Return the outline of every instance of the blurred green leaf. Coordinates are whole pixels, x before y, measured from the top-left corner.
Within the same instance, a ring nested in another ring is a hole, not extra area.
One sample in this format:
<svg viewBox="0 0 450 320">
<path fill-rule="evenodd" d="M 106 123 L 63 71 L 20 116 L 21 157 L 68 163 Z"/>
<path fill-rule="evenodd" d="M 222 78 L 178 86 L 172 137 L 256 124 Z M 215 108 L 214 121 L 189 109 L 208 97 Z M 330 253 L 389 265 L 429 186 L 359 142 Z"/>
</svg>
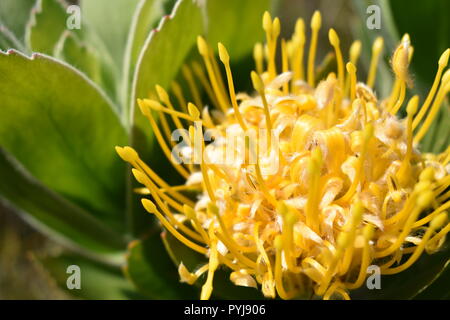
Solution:
<svg viewBox="0 0 450 320">
<path fill-rule="evenodd" d="M 225 1 L 221 0 L 210 0 L 206 2 L 207 9 L 206 34 L 208 40 L 214 49 L 217 50 L 217 43 L 221 42 L 226 46 L 232 60 L 238 60 L 251 52 L 256 42 L 261 41 L 264 35 L 262 27 L 262 17 L 264 12 L 271 9 L 272 0 L 229 0 Z"/>
<path fill-rule="evenodd" d="M 25 220 L 39 229 L 70 246 L 76 245 L 88 250 L 100 253 L 111 253 L 125 249 L 125 241 L 120 234 L 114 232 L 93 216 L 81 208 L 68 201 L 39 182 L 19 163 L 9 154 L 0 147 L 0 169 L 2 180 L 8 183 L 0 183 L 0 198 L 19 211 Z"/>
<path fill-rule="evenodd" d="M 153 91 L 156 83 L 167 89 L 170 83 L 178 73 L 182 65 L 196 43 L 196 39 L 198 35 L 202 34 L 203 28 L 201 9 L 193 0 L 180 0 L 175 7 L 173 12 L 170 17 L 166 16 L 162 21 L 157 30 L 152 31 L 145 44 L 136 67 L 136 71 L 132 89 L 131 112 L 131 120 L 134 121 L 134 130 L 133 135 L 134 145 L 141 154 L 149 156 L 151 150 L 152 134 L 147 120 L 141 113 L 136 104 L 136 98 L 148 98 L 149 92 Z M 145 159 L 149 158 L 144 156 Z"/>
<path fill-rule="evenodd" d="M 137 6 L 134 15 L 131 26 L 125 53 L 123 76 L 123 95 L 124 105 L 128 103 L 129 99 L 130 89 L 134 71 L 141 51 L 147 37 L 150 33 L 151 29 L 164 14 L 164 4 L 167 0 L 141 0 Z M 126 112 L 125 117 L 129 116 Z"/>
<path fill-rule="evenodd" d="M 78 39 L 77 35 L 69 31 L 65 31 L 61 37 L 55 49 L 55 57 L 65 61 L 72 66 L 83 72 L 91 79 L 98 84 L 102 83 L 101 67 L 100 62 L 95 51 L 85 43 Z"/>
<path fill-rule="evenodd" d="M 141 241 L 137 240 L 130 243 L 129 250 L 125 272 L 138 289 L 149 298 L 154 299 L 190 299 L 196 296 L 194 288 L 179 282 L 179 277 L 176 269 L 169 257 L 162 243 L 158 232 L 153 232 L 153 234 L 144 240 Z"/>
<path fill-rule="evenodd" d="M 29 58 L 14 51 L 0 54 L 0 95 L 2 99 L 0 111 L 0 146 L 13 155 L 31 174 L 48 187 L 92 213 L 117 230 L 123 230 L 125 203 L 125 165 L 115 154 L 114 146 L 127 144 L 127 135 L 115 112 L 111 103 L 95 85 L 74 69 L 47 56 L 36 54 Z"/>
<path fill-rule="evenodd" d="M 50 274 L 56 281 L 59 287 L 66 291 L 69 294 L 75 297 L 86 299 L 117 300 L 134 299 L 141 299 L 145 297 L 140 295 L 133 286 L 124 276 L 119 268 L 106 265 L 84 257 L 79 255 L 68 253 L 63 253 L 62 255 L 51 257 L 34 257 L 37 262 L 41 263 Z M 77 265 L 80 269 L 80 281 L 81 289 L 75 289 L 69 290 L 67 287 L 67 279 L 71 276 L 67 272 L 67 268 L 72 265 Z"/>
<path fill-rule="evenodd" d="M 4 50 L 5 51 L 9 49 L 15 49 L 23 51 L 25 51 L 24 45 L 19 41 L 16 37 L 6 26 L 2 25 L 1 26 L 1 21 L 0 24 L 0 50 Z"/>
<path fill-rule="evenodd" d="M 30 18 L 30 14 L 31 10 L 35 3 L 35 1 L 31 0 L 0 0 L 0 24 L 4 24 L 15 36 L 20 42 L 23 42 L 25 33 L 26 25 Z"/>
<path fill-rule="evenodd" d="M 61 1 L 55 0 L 37 0 L 36 4 L 32 11 L 32 15 L 26 31 L 26 41 L 29 48 L 33 51 L 52 55 L 54 51 L 55 46 L 66 28 L 66 20 L 67 18 L 64 5 Z"/>
<path fill-rule="evenodd" d="M 119 72 L 121 71 L 128 36 L 134 13 L 139 0 L 81 0 L 80 2 L 83 15 L 83 22 L 89 27 L 91 31 L 95 33 L 102 44 L 104 44 L 107 51 L 112 58 L 114 64 Z M 92 39 L 94 42 L 98 39 Z"/>
</svg>

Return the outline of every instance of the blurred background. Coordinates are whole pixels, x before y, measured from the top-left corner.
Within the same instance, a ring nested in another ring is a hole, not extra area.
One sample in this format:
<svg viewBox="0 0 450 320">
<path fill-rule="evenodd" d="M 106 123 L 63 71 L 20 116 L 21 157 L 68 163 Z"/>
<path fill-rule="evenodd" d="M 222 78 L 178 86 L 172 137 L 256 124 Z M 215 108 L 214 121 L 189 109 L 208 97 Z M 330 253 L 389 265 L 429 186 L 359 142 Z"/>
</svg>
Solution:
<svg viewBox="0 0 450 320">
<path fill-rule="evenodd" d="M 328 30 L 331 26 L 337 31 L 341 39 L 341 46 L 346 57 L 351 43 L 355 38 L 362 38 L 365 52 L 370 54 L 370 44 L 375 36 L 390 33 L 390 37 L 385 38 L 387 54 L 385 60 L 387 67 L 389 63 L 389 56 L 396 44 L 392 39 L 398 39 L 399 35 L 394 32 L 390 23 L 395 20 L 398 33 L 402 33 L 410 29 L 413 43 L 417 43 L 415 55 L 415 81 L 419 91 L 428 86 L 434 75 L 438 58 L 445 48 L 450 45 L 449 20 L 447 16 L 450 12 L 441 6 L 450 1 L 433 0 L 429 1 L 414 1 L 414 7 L 410 1 L 398 0 L 391 3 L 387 1 L 380 1 L 383 5 L 392 6 L 394 12 L 403 12 L 395 17 L 385 15 L 383 10 L 382 30 L 373 30 L 371 34 L 367 34 L 368 30 L 363 19 L 367 6 L 372 1 L 330 0 L 280 0 L 278 14 L 282 23 L 282 35 L 287 38 L 292 34 L 297 17 L 304 18 L 309 31 L 309 20 L 314 10 L 320 10 L 323 18 L 318 54 L 320 62 L 324 55 L 330 51 L 328 39 Z M 0 204 L 0 299 L 64 299 L 71 298 L 57 287 L 56 283 L 33 256 L 41 254 L 57 254 L 61 249 L 57 244 L 31 228 L 15 213 L 4 204 Z M 378 91 L 382 96 L 384 88 L 389 88 L 391 75 L 388 68 L 380 71 Z M 366 62 L 368 57 L 363 55 L 361 61 Z M 407 16 L 410 11 L 412 16 Z M 438 16 L 433 15 L 436 11 Z"/>
</svg>

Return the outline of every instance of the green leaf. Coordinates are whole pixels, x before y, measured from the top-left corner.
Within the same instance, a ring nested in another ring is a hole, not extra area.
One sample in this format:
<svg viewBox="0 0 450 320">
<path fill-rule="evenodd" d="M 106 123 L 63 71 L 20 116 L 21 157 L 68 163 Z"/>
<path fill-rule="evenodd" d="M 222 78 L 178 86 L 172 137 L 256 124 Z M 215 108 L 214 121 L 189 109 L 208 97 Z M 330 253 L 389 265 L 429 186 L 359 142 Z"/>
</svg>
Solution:
<svg viewBox="0 0 450 320">
<path fill-rule="evenodd" d="M 1 26 L 1 21 L 0 23 L 0 50 L 19 49 L 17 50 L 25 51 L 24 45 L 19 41 L 16 37 L 6 26 L 2 25 Z"/>
<path fill-rule="evenodd" d="M 26 221 L 53 237 L 70 246 L 78 246 L 99 253 L 112 253 L 125 249 L 125 242 L 121 235 L 114 232 L 100 221 L 81 208 L 68 201 L 53 191 L 44 186 L 38 181 L 19 163 L 9 154 L 0 147 L 0 170 L 3 183 L 0 184 L 0 198 L 10 206 L 16 208 Z"/>
<path fill-rule="evenodd" d="M 209 0 L 207 3 L 207 30 L 206 35 L 208 40 L 214 49 L 217 50 L 217 43 L 221 42 L 226 46 L 232 60 L 238 60 L 250 52 L 253 48 L 256 42 L 261 41 L 264 36 L 264 32 L 262 28 L 262 16 L 265 11 L 270 11 L 272 0 L 229 0 L 225 1 L 221 0 Z"/>
<path fill-rule="evenodd" d="M 24 42 L 25 29 L 30 17 L 31 10 L 35 3 L 35 1 L 31 0 L 0 0 L 0 24 L 4 24 L 15 36 L 20 42 Z"/>
<path fill-rule="evenodd" d="M 140 154 L 145 155 L 144 159 L 148 157 L 152 149 L 152 134 L 149 128 L 148 122 L 140 112 L 139 108 L 136 105 L 136 99 L 148 97 L 149 92 L 153 91 L 156 84 L 166 88 L 178 73 L 182 65 L 196 43 L 197 36 L 201 34 L 203 30 L 202 16 L 200 7 L 192 0 L 180 0 L 175 7 L 171 16 L 166 16 L 162 21 L 158 29 L 153 31 L 148 38 L 140 55 L 136 68 L 132 90 L 131 109 L 131 119 L 134 119 L 133 128 L 133 135 L 134 145 Z"/>
<path fill-rule="evenodd" d="M 196 294 L 194 288 L 179 282 L 179 277 L 176 269 L 169 257 L 162 243 L 158 233 L 155 232 L 145 240 L 131 242 L 129 246 L 128 263 L 125 269 L 126 274 L 141 292 L 151 299 L 192 299 Z"/>
<path fill-rule="evenodd" d="M 450 282 L 450 260 L 448 260 L 443 271 L 436 276 L 436 280 L 427 287 L 416 296 L 413 298 L 420 300 L 438 299 L 443 300 L 450 300 L 450 291 L 448 285 Z"/>
<path fill-rule="evenodd" d="M 40 263 L 50 274 L 54 279 L 60 288 L 64 290 L 69 294 L 75 297 L 85 299 L 119 300 L 132 299 L 141 299 L 144 297 L 138 293 L 132 284 L 125 277 L 119 268 L 106 265 L 76 254 L 68 253 L 64 253 L 54 257 L 33 257 L 35 262 Z M 67 279 L 74 273 L 67 273 L 67 268 L 73 265 L 80 267 L 80 289 L 75 289 L 69 290 L 67 287 Z"/>
<path fill-rule="evenodd" d="M 66 22 L 67 16 L 65 11 L 63 2 L 56 0 L 38 0 L 35 7 L 33 9 L 31 19 L 27 27 L 26 40 L 28 47 L 33 51 L 52 55 L 55 47 L 62 34 L 66 28 Z"/>
<path fill-rule="evenodd" d="M 55 57 L 65 61 L 72 66 L 83 72 L 96 83 L 101 84 L 102 80 L 101 67 L 100 62 L 95 51 L 85 43 L 80 40 L 75 33 L 68 31 L 64 32 L 55 48 Z"/>
<path fill-rule="evenodd" d="M 141 51 L 144 45 L 146 39 L 155 23 L 161 18 L 164 13 L 164 3 L 167 1 L 159 0 L 141 0 L 137 6 L 136 9 L 130 30 L 127 43 L 124 63 L 123 78 L 123 92 L 124 106 L 129 100 L 129 92 L 133 74 Z M 128 113 L 124 115 L 128 118 Z"/>
<path fill-rule="evenodd" d="M 134 12 L 139 0 L 81 0 L 81 7 L 83 15 L 83 21 L 99 38 L 106 48 L 118 70 L 121 70 L 125 49 Z"/>
<path fill-rule="evenodd" d="M 47 187 L 96 215 L 99 219 L 119 230 L 123 230 L 125 200 L 125 165 L 115 153 L 114 146 L 127 144 L 127 135 L 115 112 L 111 103 L 94 84 L 74 69 L 47 56 L 35 54 L 30 58 L 13 51 L 6 53 L 0 52 L 0 94 L 2 98 L 0 112 L 0 146 L 10 153 L 35 177 Z"/>
</svg>

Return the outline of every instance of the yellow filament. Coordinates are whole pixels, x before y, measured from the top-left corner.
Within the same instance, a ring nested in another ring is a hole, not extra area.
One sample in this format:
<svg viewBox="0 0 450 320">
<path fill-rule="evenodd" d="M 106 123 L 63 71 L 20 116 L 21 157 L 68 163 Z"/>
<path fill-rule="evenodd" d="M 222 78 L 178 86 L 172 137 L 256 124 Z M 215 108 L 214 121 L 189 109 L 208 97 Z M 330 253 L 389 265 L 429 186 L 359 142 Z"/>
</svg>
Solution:
<svg viewBox="0 0 450 320">
<path fill-rule="evenodd" d="M 282 72 L 288 72 L 288 67 L 289 69 L 288 62 L 288 58 L 286 44 L 286 42 L 283 38 L 282 41 L 282 46 L 281 44 L 282 52 Z M 288 95 L 289 91 L 289 85 L 287 82 L 283 84 L 283 94 Z"/>
<path fill-rule="evenodd" d="M 340 41 L 338 36 L 335 30 L 331 28 L 329 31 L 329 40 L 335 51 L 337 63 L 338 73 L 338 79 L 341 89 L 345 88 L 344 87 L 344 63 L 342 53 L 340 47 Z"/>
<path fill-rule="evenodd" d="M 346 68 L 349 75 L 349 80 L 350 86 L 349 84 L 350 90 L 350 97 L 351 101 L 354 101 L 356 98 L 356 80 L 357 82 L 356 73 L 356 69 L 355 65 L 351 62 L 349 62 L 348 64 L 347 62 Z"/>
<path fill-rule="evenodd" d="M 219 81 L 217 77 L 216 78 L 216 73 L 210 57 L 210 51 L 208 46 L 206 42 L 203 37 L 199 36 L 197 39 L 198 49 L 203 58 L 205 66 L 206 66 L 208 75 L 212 85 L 213 90 L 218 101 L 219 105 L 223 112 L 227 112 L 228 108 L 228 104 L 226 100 L 220 87 Z"/>
<path fill-rule="evenodd" d="M 172 155 L 170 150 L 166 143 L 152 114 L 150 110 L 146 108 L 146 104 L 141 100 L 138 100 L 138 103 L 143 113 L 148 119 L 152 128 L 156 138 L 164 154 L 169 161 L 172 165 L 177 171 L 181 175 L 186 179 L 187 179 L 190 175 L 186 169 L 172 160 Z"/>
<path fill-rule="evenodd" d="M 353 64 L 356 68 L 360 55 L 362 46 L 361 41 L 357 40 L 352 43 L 352 44 L 349 50 L 350 61 L 349 62 Z M 348 95 L 350 88 L 350 74 L 347 75 L 345 86 L 345 96 L 349 96 Z"/>
<path fill-rule="evenodd" d="M 218 81 L 219 87 L 223 97 L 224 97 L 227 102 L 227 105 L 229 105 L 228 96 L 227 97 L 224 81 L 222 75 L 220 71 L 219 65 L 215 56 L 214 52 L 211 47 L 209 47 L 210 59 L 212 62 L 213 68 L 216 78 Z"/>
<path fill-rule="evenodd" d="M 120 147 L 116 147 L 116 151 L 123 160 L 130 163 L 132 166 L 148 175 L 153 181 L 155 181 L 158 186 L 164 188 L 170 195 L 181 203 L 185 203 L 191 206 L 195 205 L 191 200 L 187 198 L 170 187 L 169 184 L 162 179 L 149 167 L 139 158 L 137 152 L 133 149 L 129 147 L 122 148 Z"/>
<path fill-rule="evenodd" d="M 257 160 L 257 162 L 255 165 L 255 171 L 257 180 L 262 192 L 267 200 L 273 205 L 275 206 L 277 205 L 277 201 L 276 200 L 270 193 L 268 188 L 267 187 L 263 178 L 259 164 L 259 160 Z"/>
<path fill-rule="evenodd" d="M 256 251 L 254 247 L 245 247 L 238 244 L 235 241 L 231 236 L 229 232 L 227 227 L 224 222 L 218 208 L 215 204 L 211 203 L 209 203 L 207 209 L 208 213 L 214 215 L 217 219 L 222 230 L 222 233 L 227 243 L 235 249 L 235 251 L 242 252 L 254 252 Z"/>
<path fill-rule="evenodd" d="M 229 92 L 234 111 L 235 116 L 239 124 L 244 131 L 246 131 L 247 127 L 243 119 L 241 114 L 237 103 L 235 91 L 232 74 L 230 66 L 230 58 L 228 53 L 225 47 L 219 42 L 218 47 L 220 60 L 221 60 L 225 67 L 228 82 Z"/>
<path fill-rule="evenodd" d="M 283 222 L 283 228 L 282 232 L 283 248 L 285 255 L 286 262 L 289 270 L 295 273 L 299 273 L 302 269 L 295 265 L 295 258 L 293 254 L 293 250 L 292 246 L 294 241 L 293 240 L 293 229 L 294 225 L 297 220 L 297 216 L 281 201 L 279 205 L 278 203 L 277 212 L 282 216 Z"/>
<path fill-rule="evenodd" d="M 202 287 L 200 299 L 203 300 L 208 300 L 210 297 L 212 293 L 213 287 L 213 282 L 214 274 L 219 264 L 219 260 L 218 256 L 219 256 L 217 249 L 217 243 L 216 241 L 212 241 L 210 247 L 209 256 L 210 254 L 209 261 L 208 272 L 207 279 L 205 283 Z"/>
<path fill-rule="evenodd" d="M 253 55 L 255 62 L 256 69 L 259 75 L 263 73 L 264 66 L 263 64 L 264 56 L 264 52 L 263 45 L 260 43 L 256 43 L 254 47 Z"/>
<path fill-rule="evenodd" d="M 293 38 L 294 44 L 294 48 L 295 52 L 293 54 L 293 58 L 291 63 L 293 72 L 294 73 L 293 78 L 295 80 L 303 80 L 305 76 L 304 75 L 303 57 L 304 57 L 305 33 L 305 28 L 303 19 L 298 19 L 296 23 L 295 29 L 294 40 Z"/>
<path fill-rule="evenodd" d="M 445 201 L 445 200 L 450 198 L 450 190 L 448 191 L 444 194 L 438 197 L 437 199 L 438 203 L 439 201 L 440 203 Z M 448 184 L 447 187 L 449 186 Z"/>
<path fill-rule="evenodd" d="M 447 220 L 447 213 L 443 213 L 438 216 L 432 220 L 429 227 L 422 238 L 420 244 L 416 248 L 413 253 L 405 263 L 399 266 L 390 269 L 382 270 L 382 274 L 395 274 L 403 271 L 410 267 L 420 256 L 424 249 L 428 241 L 436 229 L 440 228 Z"/>
<path fill-rule="evenodd" d="M 423 124 L 417 133 L 414 138 L 414 143 L 416 144 L 420 142 L 423 138 L 430 127 L 438 112 L 446 95 L 450 90 L 450 78 L 449 76 L 449 81 L 443 81 L 437 95 L 435 100 Z M 448 75 L 450 76 L 450 72 L 449 70 Z"/>
<path fill-rule="evenodd" d="M 374 42 L 374 43 L 372 47 L 372 56 L 370 64 L 368 77 L 366 83 L 372 89 L 375 83 L 375 82 L 377 70 L 378 62 L 383 49 L 384 43 L 384 41 L 382 37 L 378 37 Z"/>
<path fill-rule="evenodd" d="M 329 300 L 332 296 L 333 294 L 337 293 L 341 295 L 344 300 L 350 300 L 350 297 L 346 291 L 343 288 L 339 287 L 343 285 L 338 281 L 334 282 L 336 283 L 333 283 L 323 296 L 323 300 Z"/>
<path fill-rule="evenodd" d="M 401 81 L 400 84 L 400 93 L 398 99 L 393 107 L 390 111 L 390 113 L 394 115 L 395 114 L 398 112 L 402 105 L 404 101 L 406 90 L 406 83 L 403 81 Z"/>
<path fill-rule="evenodd" d="M 170 127 L 168 123 L 167 119 L 164 113 L 160 111 L 159 110 L 158 114 L 161 124 L 162 129 L 162 133 L 163 133 L 166 140 L 172 147 L 175 146 L 175 142 L 171 140 L 171 132 Z"/>
<path fill-rule="evenodd" d="M 419 97 L 416 95 L 411 98 L 408 104 L 407 109 L 407 126 L 406 130 L 407 138 L 407 150 L 401 165 L 397 173 L 398 180 L 402 185 L 406 185 L 411 178 L 411 165 L 410 163 L 413 150 L 413 137 L 412 126 L 413 118 L 417 110 L 419 101 Z"/>
<path fill-rule="evenodd" d="M 274 241 L 274 246 L 276 251 L 275 264 L 275 275 L 276 289 L 278 293 L 279 296 L 283 299 L 288 300 L 286 299 L 291 299 L 296 294 L 293 292 L 287 292 L 284 287 L 283 280 L 283 272 L 281 262 L 282 240 L 280 235 L 277 235 Z"/>
<path fill-rule="evenodd" d="M 278 18 L 274 18 L 273 22 L 269 12 L 266 11 L 263 16 L 263 28 L 266 33 L 267 42 L 268 50 L 268 66 L 269 80 L 275 78 L 277 72 L 276 69 L 276 57 L 277 39 L 280 33 L 280 22 Z"/>
<path fill-rule="evenodd" d="M 264 113 L 265 113 L 267 137 L 268 145 L 268 150 L 271 150 L 271 145 L 272 125 L 269 108 L 265 92 L 265 87 L 263 82 L 259 75 L 254 71 L 251 71 L 251 76 L 254 88 L 259 93 L 263 103 Z"/>
<path fill-rule="evenodd" d="M 417 198 L 416 205 L 412 210 L 405 224 L 401 233 L 397 237 L 396 241 L 385 249 L 381 251 L 375 252 L 375 257 L 378 258 L 390 255 L 402 245 L 404 240 L 409 233 L 414 222 L 422 211 L 430 204 L 433 198 L 433 195 L 431 191 L 426 191 Z"/>
<path fill-rule="evenodd" d="M 315 59 L 317 47 L 318 35 L 321 25 L 321 15 L 319 11 L 315 11 L 312 18 L 311 22 L 311 26 L 312 32 L 308 58 L 308 84 L 314 88 L 315 82 Z"/>
<path fill-rule="evenodd" d="M 443 179 L 438 180 L 438 185 L 435 191 L 436 196 L 437 195 L 440 194 L 446 190 L 450 185 L 450 174 L 442 178 Z"/>
<path fill-rule="evenodd" d="M 187 83 L 190 91 L 193 97 L 194 103 L 198 106 L 202 106 L 203 104 L 200 95 L 199 90 L 191 72 L 190 68 L 186 65 L 185 65 L 181 68 L 183 76 Z"/>
<path fill-rule="evenodd" d="M 194 136 L 197 137 L 193 140 L 196 141 L 201 141 L 201 159 L 200 166 L 202 174 L 204 184 L 208 194 L 211 201 L 215 202 L 216 198 L 211 183 L 208 173 L 208 168 L 204 160 L 205 148 L 204 140 L 203 138 L 202 127 L 197 125 L 197 123 L 195 123 L 193 127 L 194 131 Z"/>
<path fill-rule="evenodd" d="M 235 246 L 233 242 L 230 242 L 230 239 L 226 237 L 219 233 L 215 234 L 219 240 L 225 244 L 225 245 L 229 250 L 240 262 L 244 264 L 248 267 L 252 269 L 256 269 L 256 263 L 252 260 L 247 257 L 239 251 L 239 249 Z"/>
<path fill-rule="evenodd" d="M 172 81 L 171 85 L 171 89 L 175 96 L 177 100 L 179 105 L 183 111 L 183 112 L 187 113 L 187 103 L 185 98 L 181 87 L 179 83 L 175 81 Z"/>
<path fill-rule="evenodd" d="M 356 169 L 356 173 L 351 185 L 345 194 L 341 198 L 337 200 L 340 204 L 349 201 L 356 191 L 356 189 L 363 176 L 363 168 L 367 155 L 368 148 L 371 140 L 374 134 L 374 129 L 373 125 L 369 122 L 364 129 L 363 136 L 364 142 L 363 140 L 362 150 L 360 156 L 358 160 L 358 165 Z"/>
<path fill-rule="evenodd" d="M 155 214 L 167 230 L 176 238 L 185 245 L 195 251 L 203 254 L 207 254 L 207 249 L 191 241 L 178 232 L 165 218 L 159 211 L 156 207 L 154 203 L 147 199 L 142 199 L 141 201 L 145 209 L 149 212 Z"/>
<path fill-rule="evenodd" d="M 258 232 L 259 226 L 261 222 L 257 222 L 254 227 L 254 237 L 255 243 L 260 254 L 262 256 L 265 263 L 267 267 L 267 271 L 269 274 L 269 281 L 272 285 L 273 281 L 273 273 L 270 260 L 265 250 L 262 242 L 258 235 Z M 269 296 L 273 298 L 275 298 L 275 288 L 272 286 L 270 289 Z"/>
<path fill-rule="evenodd" d="M 392 216 L 384 221 L 385 226 L 388 228 L 396 225 L 401 221 L 410 213 L 413 208 L 418 195 L 417 193 L 413 193 L 407 200 L 402 209 L 393 216 Z"/>
<path fill-rule="evenodd" d="M 393 109 L 395 104 L 396 104 L 399 94 L 400 89 L 402 82 L 402 80 L 398 79 L 396 79 L 393 86 L 390 94 L 388 99 L 388 103 L 386 109 L 388 111 Z"/>
<path fill-rule="evenodd" d="M 345 249 L 349 244 L 349 238 L 346 233 L 340 232 L 338 240 L 338 248 L 328 267 L 322 280 L 317 289 L 316 294 L 319 295 L 324 295 L 328 287 L 339 261 L 344 253 Z"/>
<path fill-rule="evenodd" d="M 158 188 L 146 173 L 137 169 L 132 169 L 132 172 L 135 177 L 137 181 L 146 186 L 146 188 L 149 192 L 149 194 L 156 193 L 160 197 L 167 202 L 167 204 L 176 210 L 180 210 L 179 211 L 183 210 L 183 206 L 178 202 L 166 195 L 162 190 Z"/>
<path fill-rule="evenodd" d="M 190 273 L 184 265 L 182 261 L 178 267 L 178 271 L 183 280 L 182 282 L 185 282 L 191 285 L 195 283 L 201 275 L 202 276 L 207 270 L 208 272 L 208 264 L 206 264 L 196 270 L 195 273 Z"/>
<path fill-rule="evenodd" d="M 443 179 L 438 180 L 438 183 L 436 184 L 440 185 L 436 188 L 435 193 L 438 194 L 442 193 L 443 191 L 447 189 L 450 183 L 450 175 L 448 175 L 442 178 Z"/>
<path fill-rule="evenodd" d="M 203 242 L 203 238 L 196 233 L 189 229 L 175 218 L 172 213 L 167 207 L 161 200 L 162 198 L 169 203 L 175 208 L 180 211 L 184 208 L 179 204 L 175 202 L 169 197 L 163 193 L 160 192 L 152 182 L 145 174 L 140 171 L 133 169 L 133 173 L 135 177 L 139 182 L 144 184 L 150 191 L 155 200 L 159 207 L 163 210 L 164 214 L 168 217 L 172 224 L 175 225 L 187 235 L 196 241 Z"/>
<path fill-rule="evenodd" d="M 419 220 L 414 223 L 412 228 L 417 228 L 427 223 L 440 213 L 450 208 L 450 201 L 447 201 L 447 202 L 443 204 L 436 209 L 431 213 L 425 217 Z"/>
<path fill-rule="evenodd" d="M 355 240 L 357 228 L 361 222 L 364 208 L 361 202 L 357 201 L 352 207 L 352 214 L 350 219 L 344 227 L 345 237 L 347 238 L 346 242 L 348 243 L 344 249 L 343 247 L 343 259 L 341 262 L 340 267 L 339 274 L 343 275 L 347 272 L 351 264 L 354 250 L 353 244 Z"/>
<path fill-rule="evenodd" d="M 207 94 L 209 98 L 213 104 L 217 109 L 220 109 L 219 103 L 207 78 L 202 67 L 201 66 L 198 62 L 194 61 L 192 64 L 192 67 L 196 77 L 197 77 Z"/>
<path fill-rule="evenodd" d="M 370 263 L 370 245 L 369 241 L 370 241 L 374 234 L 374 227 L 370 224 L 365 227 L 363 231 L 364 239 L 364 245 L 362 255 L 362 259 L 360 269 L 360 271 L 356 280 L 354 283 L 346 283 L 345 286 L 349 289 L 355 289 L 361 287 L 366 278 L 367 269 Z"/>
<path fill-rule="evenodd" d="M 154 100 L 145 99 L 143 100 L 138 100 L 138 104 L 139 103 L 142 110 L 146 110 L 146 108 L 150 108 L 157 111 L 161 111 L 168 114 L 176 116 L 176 117 L 184 119 L 189 121 L 194 122 L 197 120 L 185 113 L 179 112 L 175 110 L 170 109 L 163 106 L 158 102 Z M 146 113 L 150 113 L 148 112 L 146 111 Z"/>
<path fill-rule="evenodd" d="M 450 232 L 450 223 L 449 223 L 443 228 L 442 228 L 440 232 L 439 232 L 429 240 L 427 244 L 428 246 L 433 245 L 436 243 Z"/>
<path fill-rule="evenodd" d="M 426 113 L 434 97 L 438 87 L 443 71 L 448 63 L 450 53 L 450 49 L 447 49 L 441 56 L 439 60 L 438 66 L 438 70 L 435 77 L 434 81 L 427 97 L 418 114 L 414 119 L 413 126 L 413 130 L 417 127 L 422 120 Z"/>
<path fill-rule="evenodd" d="M 209 244 L 210 242 L 209 236 L 207 234 L 201 224 L 196 215 L 196 213 L 193 208 L 187 205 L 183 205 L 183 211 L 186 217 L 190 220 L 191 220 L 193 225 L 195 229 L 202 237 L 205 243 Z"/>
<path fill-rule="evenodd" d="M 156 90 L 160 100 L 167 106 L 170 110 L 175 111 L 175 110 L 167 92 L 166 93 L 165 89 L 158 85 L 156 85 Z M 171 117 L 177 129 L 180 130 L 182 136 L 185 141 L 190 144 L 190 141 L 188 136 L 187 135 L 183 125 L 180 120 L 178 116 L 172 113 L 171 112 Z M 169 140 L 172 141 L 170 134 L 169 135 Z"/>
</svg>

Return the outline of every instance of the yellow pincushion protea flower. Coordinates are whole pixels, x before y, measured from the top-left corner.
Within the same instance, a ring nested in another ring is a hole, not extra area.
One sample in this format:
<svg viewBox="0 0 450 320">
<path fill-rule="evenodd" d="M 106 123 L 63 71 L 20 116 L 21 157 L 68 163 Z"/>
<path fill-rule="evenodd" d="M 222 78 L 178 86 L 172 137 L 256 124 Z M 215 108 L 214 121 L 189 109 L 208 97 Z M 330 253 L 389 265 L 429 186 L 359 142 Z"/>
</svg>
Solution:
<svg viewBox="0 0 450 320">
<path fill-rule="evenodd" d="M 391 58 L 396 80 L 390 96 L 383 100 L 378 99 L 373 90 L 378 61 L 384 45 L 381 37 L 374 42 L 367 83 L 357 82 L 356 67 L 361 48 L 358 40 L 350 48 L 350 60 L 345 67 L 338 36 L 332 28 L 329 32 L 329 39 L 337 61 L 337 71 L 316 84 L 314 67 L 318 33 L 321 26 L 321 15 L 316 11 L 311 22 L 312 34 L 306 69 L 303 65 L 305 37 L 304 22 L 299 18 L 293 37 L 289 41 L 281 40 L 282 71 L 278 73 L 276 64 L 277 42 L 280 32 L 280 21 L 265 13 L 262 24 L 267 36 L 267 45 L 256 44 L 254 52 L 256 71 L 250 75 L 256 92 L 251 95 L 241 93 L 236 95 L 227 50 L 219 43 L 219 57 L 225 68 L 227 83 L 223 78 L 212 50 L 200 36 L 197 45 L 206 70 L 197 63 L 183 68 L 182 73 L 191 92 L 193 103 L 188 103 L 179 84 L 173 83 L 172 90 L 182 111 L 177 111 L 166 91 L 157 85 L 158 100 L 143 99 L 138 101 L 142 113 L 146 116 L 163 151 L 174 167 L 187 180 L 183 186 L 170 186 L 142 161 L 132 147 L 116 148 L 119 155 L 133 166 L 134 177 L 146 187 L 139 190 L 142 194 L 151 194 L 152 200 L 142 199 L 145 209 L 156 216 L 171 234 L 191 249 L 204 255 L 210 260 L 196 270 L 189 270 L 181 263 L 178 270 L 182 281 L 193 285 L 202 274 L 207 274 L 201 293 L 201 299 L 208 299 L 212 294 L 214 273 L 221 264 L 231 270 L 230 279 L 236 285 L 260 288 L 265 297 L 289 299 L 311 292 L 324 298 L 349 298 L 349 291 L 364 285 L 369 265 L 378 265 L 382 274 L 396 274 L 410 267 L 425 250 L 429 255 L 439 249 L 450 229 L 446 211 L 450 206 L 450 148 L 438 155 L 422 153 L 416 148 L 432 123 L 450 87 L 450 69 L 444 73 L 450 54 L 449 48 L 440 58 L 436 78 L 427 98 L 419 108 L 419 98 L 415 95 L 407 102 L 405 119 L 398 119 L 396 114 L 404 104 L 406 88 L 409 84 L 408 67 L 413 51 L 407 34 Z M 186 142 L 177 154 L 191 160 L 182 162 L 171 153 L 170 125 L 167 114 L 177 129 L 188 128 L 179 135 Z M 199 83 L 217 109 L 211 111 L 202 101 Z M 214 141 L 206 145 L 202 130 L 213 132 Z M 196 190 L 197 196 L 194 201 L 186 190 Z M 161 129 L 153 116 L 159 115 Z"/>
</svg>

